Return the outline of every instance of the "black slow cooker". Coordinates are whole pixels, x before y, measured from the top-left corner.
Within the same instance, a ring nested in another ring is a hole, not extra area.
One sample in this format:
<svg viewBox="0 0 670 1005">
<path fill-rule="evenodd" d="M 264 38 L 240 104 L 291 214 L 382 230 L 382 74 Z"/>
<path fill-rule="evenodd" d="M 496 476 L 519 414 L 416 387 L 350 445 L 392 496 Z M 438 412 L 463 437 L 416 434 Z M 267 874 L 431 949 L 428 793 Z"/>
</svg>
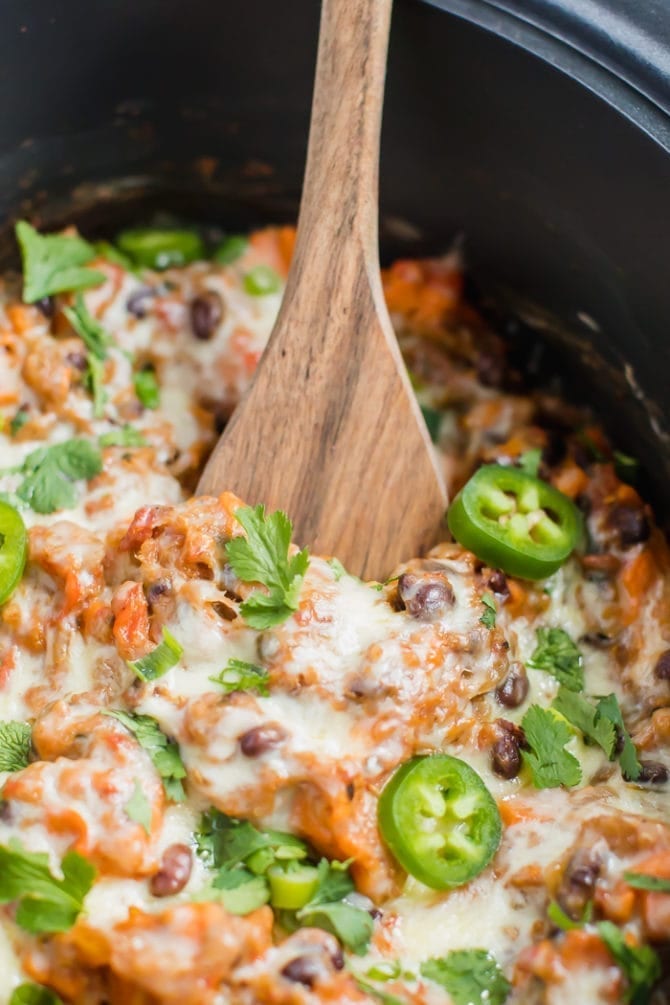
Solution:
<svg viewBox="0 0 670 1005">
<path fill-rule="evenodd" d="M 496 311 L 518 354 L 544 380 L 562 378 L 564 392 L 600 404 L 621 447 L 640 458 L 658 493 L 670 482 L 670 422 L 665 406 L 670 365 L 670 279 L 667 256 L 670 215 L 670 6 L 663 0 L 433 0 L 395 0 L 381 165 L 382 256 L 413 255 L 462 242 L 481 302 Z M 203 0 L 4 0 L 0 10 L 0 250 L 8 262 L 14 253 L 10 226 L 22 215 L 45 227 L 74 219 L 89 233 L 112 232 L 121 224 L 162 210 L 234 228 L 295 219 L 303 169 L 319 14 L 318 0 L 222 2 Z"/>
</svg>

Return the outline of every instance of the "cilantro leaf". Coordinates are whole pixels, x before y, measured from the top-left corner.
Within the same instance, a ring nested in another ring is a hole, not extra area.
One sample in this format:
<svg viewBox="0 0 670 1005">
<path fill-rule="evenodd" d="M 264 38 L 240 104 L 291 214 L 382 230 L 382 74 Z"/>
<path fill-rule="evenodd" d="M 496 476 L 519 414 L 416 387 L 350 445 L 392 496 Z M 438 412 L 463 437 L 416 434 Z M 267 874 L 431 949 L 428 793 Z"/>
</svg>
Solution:
<svg viewBox="0 0 670 1005">
<path fill-rule="evenodd" d="M 309 903 L 297 912 L 296 917 L 304 926 L 321 928 L 334 934 L 346 948 L 357 955 L 364 955 L 368 947 L 373 932 L 374 922 L 368 911 L 353 906 L 343 901 L 313 904 Z"/>
<path fill-rule="evenodd" d="M 117 446 L 124 447 L 140 447 L 145 446 L 147 442 L 142 433 L 129 424 L 125 424 L 123 427 L 109 431 L 110 432 L 100 435 L 98 443 L 103 447 Z"/>
<path fill-rule="evenodd" d="M 133 792 L 130 798 L 124 805 L 124 809 L 129 819 L 139 824 L 145 831 L 148 836 L 151 832 L 152 813 L 150 804 L 138 780 L 135 779 Z"/>
<path fill-rule="evenodd" d="M 522 750 L 522 759 L 531 772 L 533 783 L 538 789 L 556 787 L 561 785 L 572 786 L 579 784 L 582 777 L 581 767 L 578 760 L 563 747 L 571 738 L 569 726 L 549 710 L 544 709 L 537 705 L 531 705 L 521 723 L 530 751 Z"/>
<path fill-rule="evenodd" d="M 92 246 L 80 237 L 51 234 L 42 236 L 27 222 L 21 221 L 16 224 L 16 236 L 21 249 L 24 277 L 23 300 L 28 304 L 57 293 L 84 289 L 104 283 L 105 276 L 100 272 L 84 267 L 96 256 Z"/>
<path fill-rule="evenodd" d="M 102 713 L 117 719 L 133 734 L 142 748 L 147 751 L 163 783 L 166 796 L 177 803 L 186 799 L 181 779 L 186 778 L 186 771 L 177 744 L 166 736 L 155 719 L 151 716 L 125 712 L 121 710 L 109 709 Z"/>
<path fill-rule="evenodd" d="M 384 1005 L 407 1005 L 406 1001 L 384 990 L 375 987 L 367 981 L 359 977 L 354 977 L 356 983 L 360 989 L 366 993 L 375 997 Z"/>
<path fill-rule="evenodd" d="M 565 913 L 557 901 L 551 901 L 547 909 L 547 915 L 550 921 L 559 929 L 563 931 L 577 930 L 583 928 L 585 924 L 590 923 L 593 915 L 593 901 L 589 900 L 586 904 L 581 919 L 575 920 Z"/>
<path fill-rule="evenodd" d="M 330 862 L 323 857 L 317 866 L 318 884 L 309 901 L 309 906 L 315 906 L 325 903 L 341 900 L 354 890 L 354 884 L 348 869 L 349 863 L 336 861 Z"/>
<path fill-rule="evenodd" d="M 588 700 L 581 695 L 568 689 L 561 685 L 552 707 L 581 731 L 587 739 L 596 743 L 602 748 L 609 760 L 613 760 L 617 738 L 615 727 L 610 719 L 602 715 L 598 707 L 594 707 Z"/>
<path fill-rule="evenodd" d="M 491 594 L 487 592 L 481 596 L 481 601 L 485 609 L 479 620 L 485 627 L 491 630 L 495 627 L 496 621 L 496 614 L 497 610 L 495 602 Z"/>
<path fill-rule="evenodd" d="M 421 975 L 445 988 L 453 1000 L 454 1005 L 503 1005 L 510 993 L 512 987 L 493 956 L 484 949 L 453 950 L 444 957 L 429 959 L 421 965 Z"/>
<path fill-rule="evenodd" d="M 230 658 L 225 668 L 217 675 L 209 678 L 212 682 L 221 685 L 226 693 L 240 691 L 255 690 L 262 696 L 269 696 L 268 682 L 269 674 L 266 669 L 246 661 Z"/>
<path fill-rule="evenodd" d="M 230 817 L 214 808 L 203 814 L 196 837 L 198 855 L 211 867 L 229 870 L 249 861 L 250 857 L 268 849 L 272 853 L 263 859 L 259 866 L 255 866 L 254 871 L 265 871 L 275 860 L 302 859 L 307 856 L 307 847 L 303 841 L 288 833 L 272 830 L 261 831 L 248 821 Z"/>
<path fill-rule="evenodd" d="M 184 651 L 183 648 L 165 626 L 162 631 L 163 639 L 152 651 L 145 656 L 133 661 L 126 661 L 128 666 L 134 671 L 141 680 L 148 682 L 158 679 L 179 663 Z"/>
<path fill-rule="evenodd" d="M 32 983 L 23 983 L 14 989 L 7 1005 L 63 1005 L 62 1000 L 52 991 L 46 987 Z"/>
<path fill-rule="evenodd" d="M 47 854 L 24 851 L 18 844 L 12 844 L 8 847 L 0 846 L 0 903 L 18 902 L 16 921 L 24 930 L 34 934 L 50 933 L 68 930 L 73 925 L 82 909 L 84 899 L 91 887 L 97 871 L 89 861 L 73 851 L 66 852 L 61 864 L 62 879 L 54 878 L 49 867 L 49 858 Z"/>
<path fill-rule="evenodd" d="M 16 772 L 28 766 L 32 746 L 32 731 L 30 725 L 24 722 L 9 721 L 0 723 L 0 771 Z"/>
<path fill-rule="evenodd" d="M 89 352 L 99 360 L 104 360 L 107 355 L 107 350 L 111 341 L 110 337 L 103 327 L 90 313 L 80 291 L 76 296 L 74 307 L 66 307 L 63 311 L 72 327 L 82 340 Z"/>
<path fill-rule="evenodd" d="M 583 660 L 580 650 L 566 632 L 560 628 L 538 628 L 536 633 L 538 644 L 527 664 L 531 668 L 544 671 L 553 675 L 559 682 L 572 691 L 581 691 L 584 687 Z"/>
<path fill-rule="evenodd" d="M 10 422 L 9 429 L 12 437 L 16 436 L 17 434 L 29 420 L 29 414 L 27 409 L 23 407 L 19 408 Z"/>
<path fill-rule="evenodd" d="M 33 451 L 24 460 L 21 471 L 25 476 L 17 491 L 18 497 L 29 504 L 38 513 L 50 513 L 60 509 L 75 507 L 76 493 L 72 482 L 92 478 L 102 470 L 102 458 L 98 447 L 85 439 L 75 438 Z"/>
<path fill-rule="evenodd" d="M 270 897 L 269 885 L 263 876 L 257 876 L 245 869 L 222 870 L 215 878 L 212 883 L 213 892 L 217 900 L 221 901 L 228 912 L 237 915 L 246 915 L 267 903 Z"/>
<path fill-rule="evenodd" d="M 332 570 L 335 581 L 338 582 L 343 576 L 347 574 L 345 567 L 342 564 L 337 558 L 334 557 L 328 560 L 328 564 Z"/>
<path fill-rule="evenodd" d="M 236 511 L 236 518 L 246 531 L 246 537 L 237 537 L 226 543 L 226 554 L 236 576 L 244 582 L 259 583 L 267 587 L 269 595 L 256 590 L 241 606 L 241 613 L 251 627 L 261 630 L 283 622 L 297 607 L 302 580 L 309 563 L 309 556 L 306 548 L 289 559 L 289 549 L 291 541 L 292 525 L 285 513 L 278 511 L 266 517 L 264 505 L 253 507 L 242 507 Z"/>
<path fill-rule="evenodd" d="M 670 893 L 670 878 L 666 878 L 630 871 L 632 872 L 624 872 L 623 877 L 627 884 L 636 889 L 665 893 Z"/>
<path fill-rule="evenodd" d="M 628 987 L 623 1000 L 630 1005 L 647 1005 L 652 987 L 661 975 L 661 967 L 659 959 L 654 950 L 649 945 L 629 945 L 623 932 L 611 921 L 601 921 L 596 926 L 599 934 L 617 964 L 623 972 L 628 982 Z"/>
<path fill-rule="evenodd" d="M 610 721 L 616 729 L 618 740 L 622 745 L 618 758 L 624 778 L 630 781 L 635 781 L 639 778 L 642 768 L 634 745 L 624 722 L 622 712 L 615 694 L 610 694 L 600 700 L 597 707 L 599 716 Z"/>
<path fill-rule="evenodd" d="M 533 448 L 522 453 L 518 458 L 519 466 L 523 472 L 533 477 L 537 478 L 542 456 L 542 452 L 541 448 Z"/>
<path fill-rule="evenodd" d="M 160 391 L 155 372 L 151 369 L 143 369 L 133 375 L 133 385 L 137 397 L 144 407 L 152 410 L 158 408 L 160 401 Z"/>
</svg>

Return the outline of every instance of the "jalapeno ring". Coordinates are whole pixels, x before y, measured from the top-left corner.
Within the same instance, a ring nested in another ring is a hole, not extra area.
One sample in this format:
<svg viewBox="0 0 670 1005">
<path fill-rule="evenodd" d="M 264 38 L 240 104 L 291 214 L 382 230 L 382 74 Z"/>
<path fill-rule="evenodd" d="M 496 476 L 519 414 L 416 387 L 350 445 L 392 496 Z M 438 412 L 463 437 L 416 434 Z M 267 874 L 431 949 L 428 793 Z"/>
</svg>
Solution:
<svg viewBox="0 0 670 1005">
<path fill-rule="evenodd" d="M 0 604 L 4 603 L 11 595 L 21 579 L 26 561 L 28 549 L 28 540 L 26 528 L 19 512 L 7 503 L 0 501 Z"/>
</svg>

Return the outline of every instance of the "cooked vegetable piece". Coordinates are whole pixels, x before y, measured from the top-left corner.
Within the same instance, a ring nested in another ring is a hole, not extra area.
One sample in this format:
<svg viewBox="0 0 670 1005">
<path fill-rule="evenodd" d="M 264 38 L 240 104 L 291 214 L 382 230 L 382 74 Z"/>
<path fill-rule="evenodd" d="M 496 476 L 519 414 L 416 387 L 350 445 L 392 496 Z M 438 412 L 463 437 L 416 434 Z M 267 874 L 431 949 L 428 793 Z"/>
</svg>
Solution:
<svg viewBox="0 0 670 1005">
<path fill-rule="evenodd" d="M 522 759 L 531 772 L 533 783 L 537 789 L 557 787 L 561 785 L 570 787 L 579 784 L 582 778 L 580 762 L 569 752 L 564 749 L 572 736 L 569 726 L 563 719 L 551 710 L 544 709 L 537 705 L 532 705 L 525 714 L 521 724 L 530 750 L 522 750 Z"/>
<path fill-rule="evenodd" d="M 547 672 L 553 675 L 562 685 L 572 691 L 582 691 L 584 686 L 583 658 L 579 649 L 570 637 L 563 629 L 554 627 L 550 628 L 543 627 L 537 629 L 537 646 L 527 664 L 530 668 Z"/>
<path fill-rule="evenodd" d="M 32 749 L 32 730 L 29 724 L 25 722 L 9 721 L 0 723 L 0 771 L 15 772 L 27 767 Z"/>
<path fill-rule="evenodd" d="M 448 512 L 448 527 L 457 541 L 491 566 L 512 575 L 530 579 L 542 579 L 552 574 L 565 562 L 577 544 L 581 533 L 581 516 L 572 501 L 553 487 L 517 468 L 494 465 L 486 465 L 478 469 L 456 497 Z"/>
<path fill-rule="evenodd" d="M 480 873 L 493 858 L 501 839 L 501 821 L 497 805 L 479 775 L 462 760 L 445 754 L 414 757 L 398 769 L 383 789 L 379 802 L 379 825 L 384 840 L 402 867 L 418 880 L 435 889 L 446 889 L 463 885 Z"/>
<path fill-rule="evenodd" d="M 65 931 L 73 925 L 82 909 L 84 899 L 92 885 L 97 872 L 89 861 L 74 851 L 67 852 L 61 862 L 62 878 L 57 878 L 51 873 L 48 854 L 25 851 L 16 843 L 8 847 L 0 846 L 0 903 L 18 902 L 16 923 L 25 930 L 34 934 L 44 934 Z"/>
<path fill-rule="evenodd" d="M 32 303 L 54 294 L 69 291 L 81 290 L 98 285 L 106 280 L 103 273 L 84 267 L 95 258 L 95 249 L 80 237 L 55 234 L 41 235 L 27 222 L 21 221 L 16 224 L 16 234 L 22 255 L 24 279 L 23 298 L 25 303 Z"/>
<path fill-rule="evenodd" d="M 116 243 L 123 254 L 127 256 L 137 266 L 160 270 L 175 266 L 181 266 L 205 257 L 205 251 L 203 241 L 196 232 L 186 229 L 133 228 L 123 231 L 116 237 Z"/>
<path fill-rule="evenodd" d="M 421 967 L 421 976 L 446 988 L 455 1005 L 503 1005 L 510 993 L 512 987 L 493 956 L 484 949 L 453 950 L 444 957 L 427 960 Z"/>
<path fill-rule="evenodd" d="M 13 593 L 22 577 L 28 553 L 28 538 L 27 531 L 22 518 L 18 511 L 6 502 L 0 501 L 0 604 L 5 603 Z"/>
<path fill-rule="evenodd" d="M 165 626 L 162 631 L 163 639 L 152 651 L 145 656 L 133 661 L 127 661 L 128 666 L 135 672 L 140 679 L 146 682 L 155 680 L 161 677 L 173 667 L 178 664 L 183 654 L 183 648 Z"/>
<path fill-rule="evenodd" d="M 251 627 L 262 630 L 285 621 L 297 607 L 302 580 L 309 564 L 309 555 L 306 548 L 289 558 L 292 524 L 284 512 L 278 511 L 266 516 L 264 505 L 260 504 L 255 507 L 242 507 L 236 511 L 236 518 L 246 531 L 246 537 L 235 537 L 226 544 L 226 553 L 233 571 L 242 581 L 252 583 L 258 582 L 267 587 L 269 593 L 255 592 L 241 604 L 241 613 Z"/>
</svg>

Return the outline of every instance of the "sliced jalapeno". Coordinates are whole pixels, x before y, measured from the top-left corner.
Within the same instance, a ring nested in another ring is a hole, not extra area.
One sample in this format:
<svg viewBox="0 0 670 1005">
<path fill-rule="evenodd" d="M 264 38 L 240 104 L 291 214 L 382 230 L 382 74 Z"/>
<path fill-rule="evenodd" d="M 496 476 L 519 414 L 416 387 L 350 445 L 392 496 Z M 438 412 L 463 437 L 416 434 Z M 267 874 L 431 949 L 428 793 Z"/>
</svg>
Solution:
<svg viewBox="0 0 670 1005">
<path fill-rule="evenodd" d="M 4 603 L 11 595 L 21 579 L 25 565 L 28 549 L 28 538 L 26 528 L 20 514 L 11 505 L 0 501 L 0 604 Z"/>
<path fill-rule="evenodd" d="M 578 542 L 582 526 L 579 511 L 569 498 L 547 483 L 516 468 L 497 465 L 487 465 L 478 469 L 454 500 L 448 512 L 448 526 L 455 539 L 492 567 L 501 569 L 506 573 L 528 579 L 542 579 L 552 574 L 564 563 Z"/>
<path fill-rule="evenodd" d="M 134 265 L 160 270 L 173 266 L 181 266 L 205 257 L 204 243 L 196 232 L 190 230 L 179 229 L 135 228 L 121 232 L 115 240 L 119 249 L 133 261 Z"/>
<path fill-rule="evenodd" d="M 316 868 L 308 865 L 301 865 L 288 870 L 279 865 L 274 865 L 267 870 L 267 877 L 270 888 L 270 903 L 277 909 L 297 910 L 306 905 L 311 899 L 319 884 L 319 874 Z"/>
<path fill-rule="evenodd" d="M 495 801 L 478 774 L 465 762 L 450 755 L 437 754 L 415 757 L 400 767 L 383 789 L 378 805 L 379 825 L 383 839 L 401 866 L 414 877 L 431 888 L 441 890 L 461 886 L 475 877 L 489 864 L 499 845 L 501 837 L 501 818 Z"/>
</svg>

